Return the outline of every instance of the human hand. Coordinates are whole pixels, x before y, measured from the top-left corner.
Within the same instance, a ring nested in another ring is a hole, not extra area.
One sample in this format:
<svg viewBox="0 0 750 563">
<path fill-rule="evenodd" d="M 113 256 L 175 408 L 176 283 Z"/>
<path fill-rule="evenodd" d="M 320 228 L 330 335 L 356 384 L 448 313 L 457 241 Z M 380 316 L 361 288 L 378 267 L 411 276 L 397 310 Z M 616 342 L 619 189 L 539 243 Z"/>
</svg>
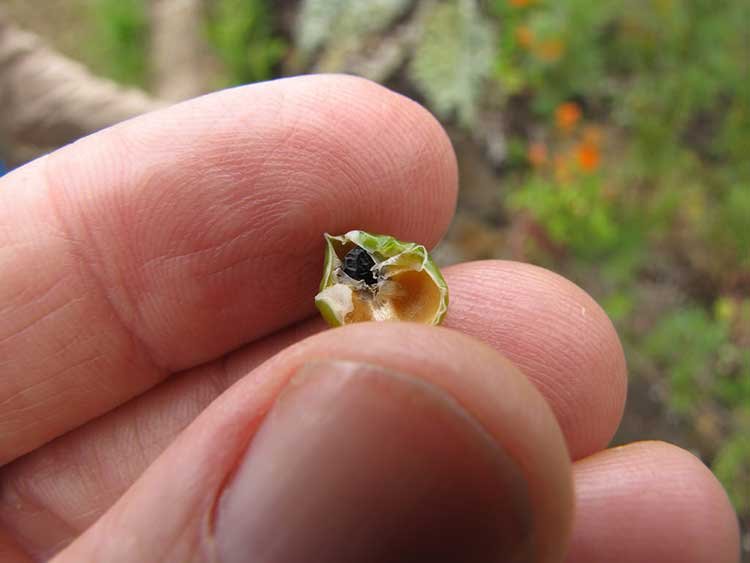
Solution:
<svg viewBox="0 0 750 563">
<path fill-rule="evenodd" d="M 55 562 L 246 561 L 258 563 L 567 561 L 571 563 L 721 563 L 738 561 L 738 532 L 734 514 L 715 477 L 691 454 L 665 443 L 642 443 L 606 450 L 622 415 L 626 386 L 625 364 L 618 338 L 605 314 L 583 291 L 556 275 L 533 266 L 496 260 L 464 264 L 444 270 L 452 298 L 444 329 L 399 323 L 363 324 L 325 331 L 321 320 L 309 320 L 322 263 L 323 233 L 359 228 L 432 245 L 443 235 L 454 210 L 457 178 L 454 154 L 440 126 L 419 106 L 372 83 L 350 77 L 311 75 L 216 93 L 111 128 L 19 169 L 0 181 L 0 519 L 0 560 L 15 562 L 55 557 Z"/>
</svg>

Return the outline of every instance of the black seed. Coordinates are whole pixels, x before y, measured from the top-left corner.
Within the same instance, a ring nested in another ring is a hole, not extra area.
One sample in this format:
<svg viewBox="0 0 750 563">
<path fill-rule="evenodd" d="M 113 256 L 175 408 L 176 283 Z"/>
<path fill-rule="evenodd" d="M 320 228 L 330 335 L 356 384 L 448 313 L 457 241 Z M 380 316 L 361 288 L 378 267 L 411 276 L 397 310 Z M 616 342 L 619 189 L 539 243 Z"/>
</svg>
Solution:
<svg viewBox="0 0 750 563">
<path fill-rule="evenodd" d="M 362 247 L 355 247 L 346 254 L 343 261 L 343 271 L 350 277 L 354 279 L 363 281 L 369 285 L 375 284 L 376 280 L 371 269 L 375 264 L 371 256 Z"/>
</svg>

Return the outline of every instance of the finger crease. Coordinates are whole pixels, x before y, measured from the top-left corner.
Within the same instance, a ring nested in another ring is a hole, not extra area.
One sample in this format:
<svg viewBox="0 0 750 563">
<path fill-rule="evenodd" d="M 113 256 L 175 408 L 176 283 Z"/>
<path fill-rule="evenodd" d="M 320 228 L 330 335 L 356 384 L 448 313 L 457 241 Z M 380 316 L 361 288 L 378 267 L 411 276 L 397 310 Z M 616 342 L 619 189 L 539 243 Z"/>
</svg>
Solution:
<svg viewBox="0 0 750 563">
<path fill-rule="evenodd" d="M 160 380 L 170 371 L 166 363 L 159 360 L 154 350 L 139 333 L 135 327 L 136 323 L 128 322 L 120 307 L 116 304 L 112 297 L 112 292 L 101 276 L 94 264 L 97 259 L 101 261 L 101 255 L 93 243 L 94 239 L 85 220 L 81 221 L 86 236 L 93 244 L 85 246 L 70 225 L 65 215 L 59 207 L 58 199 L 53 192 L 54 183 L 48 176 L 48 167 L 43 167 L 52 210 L 59 226 L 63 231 L 69 243 L 70 252 L 81 270 L 79 273 L 82 279 L 88 281 L 87 285 L 92 285 L 110 312 L 115 322 L 123 331 L 134 347 L 142 353 L 140 355 L 147 365 L 139 367 L 148 369 L 159 377 L 153 381 Z M 134 304 L 133 298 L 125 283 L 120 283 L 115 286 L 121 290 L 125 300 L 129 304 L 129 308 L 136 316 L 139 310 Z M 91 251 L 98 255 L 92 258 Z"/>
</svg>

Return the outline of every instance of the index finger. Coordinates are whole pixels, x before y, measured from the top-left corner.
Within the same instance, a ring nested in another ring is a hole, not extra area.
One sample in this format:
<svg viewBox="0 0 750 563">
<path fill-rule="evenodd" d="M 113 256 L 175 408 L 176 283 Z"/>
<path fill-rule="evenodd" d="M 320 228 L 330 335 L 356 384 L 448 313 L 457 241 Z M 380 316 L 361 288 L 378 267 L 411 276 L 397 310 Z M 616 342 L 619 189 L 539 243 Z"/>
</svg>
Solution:
<svg viewBox="0 0 750 563">
<path fill-rule="evenodd" d="M 338 232 L 357 227 L 431 245 L 439 239 L 453 214 L 456 188 L 456 166 L 450 143 L 437 122 L 419 105 L 365 80 L 340 76 L 309 76 L 266 83 L 207 96 L 130 121 L 88 138 L 11 174 L 0 185 L 0 311 L 0 464 L 104 412 L 155 384 L 170 372 L 202 363 L 309 314 L 322 263 L 322 231 Z"/>
</svg>

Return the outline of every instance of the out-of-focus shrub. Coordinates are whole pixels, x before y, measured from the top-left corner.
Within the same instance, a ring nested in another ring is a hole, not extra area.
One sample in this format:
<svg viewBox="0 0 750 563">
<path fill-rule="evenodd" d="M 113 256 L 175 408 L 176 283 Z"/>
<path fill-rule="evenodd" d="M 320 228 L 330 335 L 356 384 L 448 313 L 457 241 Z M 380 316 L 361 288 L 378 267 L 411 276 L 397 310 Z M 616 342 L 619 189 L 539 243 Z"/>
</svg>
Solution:
<svg viewBox="0 0 750 563">
<path fill-rule="evenodd" d="M 92 43 L 96 48 L 86 49 L 86 54 L 96 71 L 117 81 L 128 85 L 144 86 L 148 76 L 148 39 L 149 31 L 147 5 L 146 0 L 94 0 L 92 5 L 95 33 Z"/>
<path fill-rule="evenodd" d="M 274 69 L 286 51 L 286 44 L 273 32 L 271 3 L 264 0 L 215 0 L 209 4 L 209 16 L 207 24 L 208 38 L 218 57 L 225 67 L 224 85 L 232 85 L 256 82 L 273 78 Z"/>
<path fill-rule="evenodd" d="M 743 0 L 621 0 L 607 3 L 582 0 L 497 0 L 491 4 L 501 30 L 495 75 L 507 110 L 528 112 L 512 144 L 527 148 L 525 162 L 516 161 L 511 179 L 510 207 L 529 214 L 560 249 L 568 271 L 585 279 L 594 276 L 602 281 L 599 297 L 622 328 L 628 350 L 638 358 L 636 364 L 665 382 L 668 408 L 699 434 L 703 418 L 717 417 L 713 465 L 740 511 L 748 511 L 750 472 L 750 321 L 750 261 L 750 89 L 747 71 L 747 23 L 750 19 L 750 6 Z M 660 313 L 638 299 L 643 276 L 672 276 L 666 287 L 680 297 Z M 544 247 L 531 253 L 530 258 L 546 260 Z"/>
</svg>

